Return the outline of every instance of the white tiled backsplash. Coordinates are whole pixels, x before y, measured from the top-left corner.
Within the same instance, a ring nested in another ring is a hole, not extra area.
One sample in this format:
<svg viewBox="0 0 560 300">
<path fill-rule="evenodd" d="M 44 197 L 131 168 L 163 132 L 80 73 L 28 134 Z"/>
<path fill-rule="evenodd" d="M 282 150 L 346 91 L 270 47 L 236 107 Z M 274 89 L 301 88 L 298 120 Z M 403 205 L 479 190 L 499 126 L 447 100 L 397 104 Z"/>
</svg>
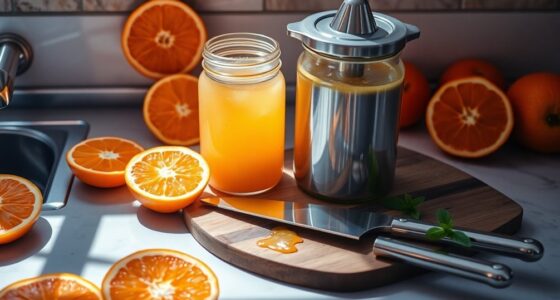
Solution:
<svg viewBox="0 0 560 300">
<path fill-rule="evenodd" d="M 405 11 L 442 11 L 475 10 L 560 10 L 560 1 L 556 0 L 370 0 L 372 8 L 376 10 Z M 43 12 L 64 12 L 68 13 L 77 12 L 123 12 L 130 11 L 144 1 L 140 0 L 0 0 L 0 12 L 12 13 Z M 199 12 L 263 11 L 315 11 L 331 9 L 336 9 L 340 4 L 342 0 L 183 0 Z"/>
<path fill-rule="evenodd" d="M 489 59 L 501 68 L 510 79 L 529 72 L 546 70 L 560 73 L 560 40 L 557 35 L 560 24 L 560 12 L 506 13 L 452 13 L 418 12 L 414 13 L 390 13 L 395 17 L 419 27 L 422 33 L 419 39 L 409 43 L 403 53 L 403 58 L 415 63 L 435 82 L 444 68 L 455 59 L 466 57 L 477 57 Z M 0 28 L 5 32 L 16 32 L 29 39 L 34 48 L 35 58 L 30 70 L 15 81 L 17 87 L 146 86 L 152 82 L 134 71 L 126 61 L 121 50 L 120 39 L 121 27 L 127 15 L 114 14 L 110 15 L 5 16 L 0 18 Z M 227 32 L 249 31 L 265 34 L 279 40 L 282 49 L 283 71 L 289 84 L 294 84 L 296 60 L 302 49 L 299 42 L 286 36 L 286 24 L 303 19 L 308 13 L 279 13 L 273 14 L 233 13 L 219 14 L 202 14 L 210 37 Z M 198 75 L 199 70 L 194 70 L 193 74 Z"/>
</svg>

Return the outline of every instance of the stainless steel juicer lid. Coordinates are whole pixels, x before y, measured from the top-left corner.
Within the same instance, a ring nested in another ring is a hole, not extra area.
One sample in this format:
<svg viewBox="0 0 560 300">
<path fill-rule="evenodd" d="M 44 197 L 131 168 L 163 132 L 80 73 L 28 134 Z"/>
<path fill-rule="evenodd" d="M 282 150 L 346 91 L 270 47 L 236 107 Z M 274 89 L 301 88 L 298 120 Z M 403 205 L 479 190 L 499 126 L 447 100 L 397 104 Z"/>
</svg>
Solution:
<svg viewBox="0 0 560 300">
<path fill-rule="evenodd" d="M 419 37 L 420 31 L 416 26 L 404 23 L 395 18 L 383 14 L 371 12 L 368 0 L 345 0 L 338 11 L 327 11 L 314 14 L 307 17 L 303 21 L 287 24 L 288 36 L 301 40 L 303 44 L 317 52 L 342 57 L 363 57 L 370 58 L 391 56 L 402 50 L 407 42 Z"/>
</svg>

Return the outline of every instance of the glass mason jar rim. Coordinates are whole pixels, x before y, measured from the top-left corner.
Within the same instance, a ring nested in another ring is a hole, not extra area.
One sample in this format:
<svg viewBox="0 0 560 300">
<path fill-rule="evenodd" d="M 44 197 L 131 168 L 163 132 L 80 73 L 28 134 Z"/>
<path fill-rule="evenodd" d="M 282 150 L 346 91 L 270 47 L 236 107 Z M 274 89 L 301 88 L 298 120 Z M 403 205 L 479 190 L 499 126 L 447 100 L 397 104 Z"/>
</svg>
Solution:
<svg viewBox="0 0 560 300">
<path fill-rule="evenodd" d="M 278 42 L 267 36 L 260 34 L 245 32 L 238 33 L 228 33 L 217 36 L 207 41 L 204 47 L 202 65 L 208 76 L 215 80 L 230 83 L 254 83 L 268 80 L 276 76 L 281 66 L 280 56 L 281 52 Z"/>
</svg>

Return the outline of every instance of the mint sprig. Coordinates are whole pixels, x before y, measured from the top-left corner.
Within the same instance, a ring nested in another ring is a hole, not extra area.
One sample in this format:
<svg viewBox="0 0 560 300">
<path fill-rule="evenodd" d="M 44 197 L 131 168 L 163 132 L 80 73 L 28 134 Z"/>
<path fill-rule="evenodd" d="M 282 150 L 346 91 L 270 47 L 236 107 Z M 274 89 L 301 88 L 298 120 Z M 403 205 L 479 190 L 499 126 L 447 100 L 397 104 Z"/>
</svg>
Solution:
<svg viewBox="0 0 560 300">
<path fill-rule="evenodd" d="M 431 227 L 426 233 L 427 238 L 431 240 L 440 240 L 446 237 L 458 244 L 465 247 L 471 247 L 472 243 L 471 240 L 464 232 L 453 229 L 453 222 L 452 217 L 448 211 L 443 209 L 438 209 L 437 214 L 438 226 Z"/>
<path fill-rule="evenodd" d="M 384 198 L 382 202 L 383 206 L 386 208 L 400 211 L 407 216 L 413 219 L 420 220 L 421 214 L 418 209 L 418 205 L 424 202 L 425 197 L 414 197 L 409 194 L 404 194 L 402 195 Z"/>
</svg>

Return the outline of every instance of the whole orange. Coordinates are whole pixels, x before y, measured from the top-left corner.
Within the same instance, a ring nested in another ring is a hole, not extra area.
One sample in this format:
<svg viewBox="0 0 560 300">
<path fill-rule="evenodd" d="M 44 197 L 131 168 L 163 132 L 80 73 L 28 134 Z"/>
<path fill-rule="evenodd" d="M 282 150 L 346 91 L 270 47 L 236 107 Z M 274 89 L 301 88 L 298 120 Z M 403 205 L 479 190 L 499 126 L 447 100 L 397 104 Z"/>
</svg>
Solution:
<svg viewBox="0 0 560 300">
<path fill-rule="evenodd" d="M 405 69 L 404 84 L 400 114 L 399 126 L 403 128 L 414 124 L 421 120 L 425 113 L 430 97 L 430 90 L 428 82 L 423 73 L 413 64 L 408 62 L 404 62 Z"/>
<path fill-rule="evenodd" d="M 547 153 L 560 152 L 560 75 L 549 73 L 533 73 L 524 76 L 517 80 L 509 89 L 507 93 L 513 107 L 515 119 L 515 134 L 518 141 L 525 146 L 534 150 Z"/>
<path fill-rule="evenodd" d="M 452 80 L 475 76 L 484 77 L 502 89 L 504 88 L 505 80 L 498 68 L 488 61 L 482 59 L 473 58 L 469 59 L 463 59 L 456 61 L 445 70 L 441 78 L 441 83 L 442 85 Z"/>
</svg>

